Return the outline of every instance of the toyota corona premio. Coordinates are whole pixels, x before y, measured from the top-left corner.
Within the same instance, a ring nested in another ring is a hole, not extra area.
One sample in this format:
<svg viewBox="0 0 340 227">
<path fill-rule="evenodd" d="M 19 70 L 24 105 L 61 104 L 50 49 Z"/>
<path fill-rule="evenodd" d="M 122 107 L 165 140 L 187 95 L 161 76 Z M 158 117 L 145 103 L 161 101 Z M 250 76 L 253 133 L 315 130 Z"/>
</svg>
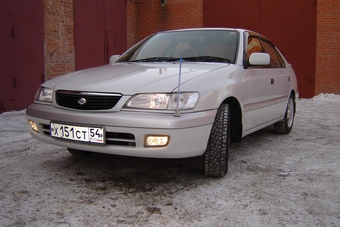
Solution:
<svg viewBox="0 0 340 227">
<path fill-rule="evenodd" d="M 296 100 L 298 99 L 297 78 L 291 66 L 271 41 L 256 32 L 240 29 L 216 28 L 201 28 L 168 31 L 156 33 L 139 42 L 120 56 L 116 55 L 112 56 L 109 64 L 70 73 L 55 78 L 43 83 L 37 92 L 33 104 L 28 107 L 26 111 L 30 132 L 33 137 L 47 143 L 58 145 L 67 148 L 69 152 L 75 155 L 93 152 L 139 157 L 162 158 L 182 158 L 200 156 L 204 158 L 203 167 L 206 176 L 223 177 L 228 171 L 228 150 L 231 143 L 240 143 L 242 138 L 247 135 L 272 124 L 276 133 L 287 134 L 292 130 L 295 113 Z"/>
</svg>

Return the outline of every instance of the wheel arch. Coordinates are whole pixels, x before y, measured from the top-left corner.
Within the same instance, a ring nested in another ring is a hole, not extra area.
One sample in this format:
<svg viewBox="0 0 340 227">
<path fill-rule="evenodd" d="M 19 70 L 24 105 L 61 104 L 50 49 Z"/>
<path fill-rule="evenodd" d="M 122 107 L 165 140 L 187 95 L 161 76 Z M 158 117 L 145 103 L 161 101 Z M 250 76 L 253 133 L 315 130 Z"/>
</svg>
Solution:
<svg viewBox="0 0 340 227">
<path fill-rule="evenodd" d="M 294 104 L 294 116 L 296 113 L 296 106 L 298 95 L 295 90 L 291 90 L 291 91 L 290 95 L 293 96 Z"/>
<path fill-rule="evenodd" d="M 222 102 L 225 103 L 229 105 L 230 113 L 231 111 L 230 128 L 230 141 L 233 142 L 241 142 L 243 132 L 242 115 L 241 107 L 239 101 L 234 97 L 229 97 Z"/>
</svg>

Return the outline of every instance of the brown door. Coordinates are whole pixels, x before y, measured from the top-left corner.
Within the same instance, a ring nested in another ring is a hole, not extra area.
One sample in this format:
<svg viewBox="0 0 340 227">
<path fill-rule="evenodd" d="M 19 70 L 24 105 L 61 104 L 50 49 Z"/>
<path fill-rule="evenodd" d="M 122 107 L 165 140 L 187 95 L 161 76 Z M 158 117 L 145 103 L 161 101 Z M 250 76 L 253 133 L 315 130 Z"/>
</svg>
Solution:
<svg viewBox="0 0 340 227">
<path fill-rule="evenodd" d="M 107 59 L 111 58 L 109 57 L 115 54 L 118 54 L 116 49 L 117 45 L 117 32 L 113 31 L 107 31 L 107 37 L 106 41 L 107 45 L 107 56 L 106 54 Z"/>
<path fill-rule="evenodd" d="M 287 59 L 292 65 L 298 78 L 298 88 L 300 93 L 300 97 L 306 98 L 310 98 L 314 96 L 314 82 L 316 59 L 316 8 L 315 1 L 307 0 L 286 0 L 284 4 L 278 0 L 259 0 L 260 4 L 259 31 L 271 39 Z"/>
<path fill-rule="evenodd" d="M 75 33 L 75 64 L 76 70 L 102 65 L 105 63 L 105 51 L 104 40 L 105 34 L 104 27 L 105 23 L 104 16 L 104 0 L 74 0 L 74 17 L 75 23 L 74 27 Z"/>
<path fill-rule="evenodd" d="M 13 33 L 14 23 L 13 25 L 14 18 L 13 16 L 0 14 L 0 102 L 2 102 L 3 107 L 1 108 L 5 109 L 4 105 L 10 100 L 16 99 L 15 90 L 15 70 L 14 65 L 15 67 L 14 54 L 14 40 Z"/>
<path fill-rule="evenodd" d="M 259 15 L 258 4 L 258 0 L 235 1 L 231 0 L 203 0 L 203 10 L 203 27 L 214 27 L 243 28 L 253 30 L 258 32 L 258 19 Z"/>
<path fill-rule="evenodd" d="M 204 27 L 239 27 L 256 31 L 264 35 L 275 44 L 293 66 L 298 78 L 298 82 L 300 97 L 309 98 L 314 96 L 314 81 L 316 58 L 316 1 L 306 0 L 287 0 L 283 2 L 279 0 L 256 0 L 238 1 L 226 0 L 222 1 L 216 0 L 204 0 L 204 16 L 203 21 Z"/>
<path fill-rule="evenodd" d="M 107 64 L 111 55 L 123 53 L 126 49 L 127 42 L 126 27 L 127 22 L 126 15 L 126 0 L 74 0 L 75 42 L 76 70 Z"/>
<path fill-rule="evenodd" d="M 14 0 L 0 0 L 0 112 L 14 110 L 23 109 L 33 102 L 35 92 L 43 80 L 44 64 L 44 5 L 43 0 L 30 1 Z"/>
<path fill-rule="evenodd" d="M 105 0 L 105 23 L 106 39 L 105 46 L 106 44 L 107 53 L 105 63 L 107 63 L 112 55 L 118 54 L 122 54 L 126 50 L 127 46 L 127 17 L 126 0 Z"/>
</svg>

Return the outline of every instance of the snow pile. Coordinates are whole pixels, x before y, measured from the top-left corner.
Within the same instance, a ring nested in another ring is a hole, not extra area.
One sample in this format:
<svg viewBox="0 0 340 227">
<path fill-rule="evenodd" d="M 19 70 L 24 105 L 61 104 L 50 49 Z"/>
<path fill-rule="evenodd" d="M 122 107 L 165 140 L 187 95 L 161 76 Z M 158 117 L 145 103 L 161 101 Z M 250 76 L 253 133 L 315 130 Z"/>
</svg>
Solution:
<svg viewBox="0 0 340 227">
<path fill-rule="evenodd" d="M 332 93 L 330 94 L 326 94 L 322 93 L 318 95 L 313 97 L 312 100 L 323 101 L 321 100 L 334 101 L 340 101 L 340 95 L 336 95 Z"/>
</svg>

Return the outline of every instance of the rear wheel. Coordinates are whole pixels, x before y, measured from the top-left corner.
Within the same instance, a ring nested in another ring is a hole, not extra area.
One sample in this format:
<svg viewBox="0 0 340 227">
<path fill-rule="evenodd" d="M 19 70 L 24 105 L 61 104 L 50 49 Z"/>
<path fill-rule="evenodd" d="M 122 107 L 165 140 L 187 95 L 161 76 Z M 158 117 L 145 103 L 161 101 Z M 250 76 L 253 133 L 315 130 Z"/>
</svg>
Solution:
<svg viewBox="0 0 340 227">
<path fill-rule="evenodd" d="M 227 173 L 228 169 L 228 152 L 230 141 L 230 110 L 228 104 L 223 103 L 219 108 L 216 115 L 211 131 L 208 143 L 207 148 L 204 154 L 204 169 L 205 175 L 215 177 L 223 177 Z"/>
<path fill-rule="evenodd" d="M 286 111 L 283 120 L 274 124 L 274 130 L 276 133 L 283 134 L 289 134 L 291 131 L 293 127 L 294 120 L 295 114 L 295 105 L 293 95 L 290 95 L 287 105 Z"/>
</svg>

